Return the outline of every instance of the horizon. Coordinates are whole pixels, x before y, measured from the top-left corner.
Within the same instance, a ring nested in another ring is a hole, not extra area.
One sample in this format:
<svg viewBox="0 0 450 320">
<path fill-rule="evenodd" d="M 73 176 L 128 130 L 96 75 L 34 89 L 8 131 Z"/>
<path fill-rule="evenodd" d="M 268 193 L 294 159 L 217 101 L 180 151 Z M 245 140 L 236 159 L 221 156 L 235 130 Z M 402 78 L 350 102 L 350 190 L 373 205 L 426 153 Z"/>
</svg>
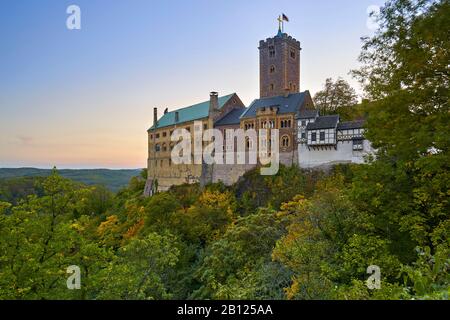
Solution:
<svg viewBox="0 0 450 320">
<path fill-rule="evenodd" d="M 352 0 L 330 1 L 301 1 L 289 0 L 281 2 L 266 0 L 255 3 L 198 0 L 187 3 L 150 2 L 138 0 L 131 5 L 127 3 L 79 0 L 55 2 L 47 0 L 37 3 L 6 2 L 0 14 L 0 32 L 5 48 L 0 64 L 0 106 L 3 120 L 0 127 L 0 168 L 30 168 L 91 169 L 104 169 L 145 168 L 147 157 L 147 130 L 152 124 L 153 107 L 158 107 L 158 116 L 167 106 L 170 111 L 208 100 L 210 91 L 218 91 L 221 96 L 233 92 L 237 93 L 247 107 L 259 94 L 259 60 L 258 47 L 259 41 L 275 35 L 278 28 L 277 16 L 284 12 L 289 18 L 284 31 L 300 41 L 302 45 L 300 87 L 301 91 L 309 90 L 313 96 L 322 87 L 326 78 L 343 78 L 361 93 L 358 83 L 348 75 L 349 71 L 360 66 L 357 60 L 361 47 L 360 37 L 373 35 L 373 31 L 367 26 L 368 8 L 374 5 L 383 5 L 384 1 L 364 0 L 356 3 Z M 65 25 L 68 15 L 65 10 L 71 3 L 81 7 L 81 30 L 68 30 Z"/>
<path fill-rule="evenodd" d="M 57 170 L 108 170 L 112 171 L 129 170 L 139 170 L 146 169 L 145 167 L 139 168 L 103 168 L 99 167 L 95 168 L 83 168 L 63 167 L 56 167 Z M 0 167 L 0 171 L 2 169 L 32 169 L 47 170 L 51 170 L 55 167 L 32 167 L 26 166 L 24 167 Z"/>
</svg>

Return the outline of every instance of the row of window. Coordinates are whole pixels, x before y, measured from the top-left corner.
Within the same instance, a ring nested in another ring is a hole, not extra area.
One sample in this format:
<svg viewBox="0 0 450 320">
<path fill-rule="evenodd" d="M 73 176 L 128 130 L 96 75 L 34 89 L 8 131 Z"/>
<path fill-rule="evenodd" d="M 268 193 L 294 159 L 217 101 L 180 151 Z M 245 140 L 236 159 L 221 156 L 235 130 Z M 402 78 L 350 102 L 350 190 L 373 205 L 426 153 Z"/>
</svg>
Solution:
<svg viewBox="0 0 450 320">
<path fill-rule="evenodd" d="M 276 55 L 276 51 L 274 46 L 272 45 L 270 45 L 269 48 L 269 58 L 274 58 Z M 291 48 L 290 51 L 290 58 L 295 59 L 296 59 L 296 53 L 295 49 Z"/>
<path fill-rule="evenodd" d="M 161 133 L 156 133 L 155 135 L 155 139 L 159 139 L 162 135 L 163 138 L 167 137 L 167 132 L 165 131 Z M 206 130 L 208 129 L 208 125 L 206 124 L 204 124 L 203 127 L 204 130 Z M 190 129 L 192 128 L 188 127 L 183 128 L 185 129 L 189 132 L 192 130 Z M 169 133 L 171 135 L 172 135 L 174 130 L 170 130 Z M 150 134 L 150 139 L 153 139 L 153 134 Z M 196 129 L 197 131 L 197 128 Z"/>
<path fill-rule="evenodd" d="M 269 120 L 267 121 L 262 121 L 261 123 L 261 127 L 264 129 L 270 129 L 275 128 L 275 121 L 273 120 Z"/>
<path fill-rule="evenodd" d="M 316 142 L 317 140 L 317 134 L 318 133 L 315 132 L 311 133 L 311 140 L 312 142 Z M 325 141 L 325 132 L 320 132 L 320 141 Z"/>
<path fill-rule="evenodd" d="M 269 120 L 267 121 L 262 121 L 260 125 L 261 125 L 262 128 L 267 129 L 275 128 L 275 121 L 273 120 Z M 281 120 L 280 125 L 281 128 L 290 128 L 292 127 L 292 123 L 290 119 L 286 120 Z M 254 129 L 255 127 L 255 123 L 248 123 L 244 124 L 244 130 Z"/>
<path fill-rule="evenodd" d="M 166 152 L 168 149 L 167 145 L 164 142 L 162 145 L 158 144 L 155 145 L 155 152 Z M 284 147 L 289 147 L 290 145 L 290 141 L 289 136 L 286 136 L 286 135 L 281 138 L 281 145 Z M 247 148 L 249 148 L 249 149 L 253 147 L 253 142 L 251 139 L 247 138 L 246 141 Z M 263 138 L 262 142 L 265 146 L 266 143 L 266 140 L 264 139 Z M 170 150 L 173 150 L 173 145 L 170 145 Z M 269 139 L 269 147 L 271 144 L 271 139 Z M 224 151 L 225 149 L 225 144 L 224 146 Z M 206 142 L 204 143 L 208 143 L 210 142 Z"/>
<path fill-rule="evenodd" d="M 280 124 L 281 128 L 291 128 L 291 121 L 290 119 L 288 120 L 282 120 Z"/>
<path fill-rule="evenodd" d="M 338 131 L 338 135 L 362 135 L 364 130 L 365 129 L 348 129 L 346 130 L 340 130 Z"/>
<path fill-rule="evenodd" d="M 244 126 L 245 130 L 254 129 L 255 127 L 255 123 L 246 123 Z"/>
</svg>

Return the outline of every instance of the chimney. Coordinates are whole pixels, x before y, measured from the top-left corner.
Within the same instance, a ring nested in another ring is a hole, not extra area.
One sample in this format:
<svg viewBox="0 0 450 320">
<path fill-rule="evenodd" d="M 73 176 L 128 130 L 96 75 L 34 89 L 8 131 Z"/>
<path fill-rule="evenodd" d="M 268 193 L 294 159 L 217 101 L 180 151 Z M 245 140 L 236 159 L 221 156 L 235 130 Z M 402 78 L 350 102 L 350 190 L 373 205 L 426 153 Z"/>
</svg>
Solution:
<svg viewBox="0 0 450 320">
<path fill-rule="evenodd" d="M 154 128 L 156 128 L 157 120 L 157 108 L 154 108 L 153 111 L 153 124 Z"/>
<path fill-rule="evenodd" d="M 165 108 L 164 113 L 165 114 L 169 113 L 168 112 L 168 108 Z"/>
<path fill-rule="evenodd" d="M 175 123 L 178 123 L 179 121 L 179 113 L 177 110 L 175 113 Z"/>
<path fill-rule="evenodd" d="M 210 98 L 209 113 L 213 113 L 213 112 L 218 110 L 219 109 L 218 100 L 218 92 L 210 92 Z"/>
</svg>

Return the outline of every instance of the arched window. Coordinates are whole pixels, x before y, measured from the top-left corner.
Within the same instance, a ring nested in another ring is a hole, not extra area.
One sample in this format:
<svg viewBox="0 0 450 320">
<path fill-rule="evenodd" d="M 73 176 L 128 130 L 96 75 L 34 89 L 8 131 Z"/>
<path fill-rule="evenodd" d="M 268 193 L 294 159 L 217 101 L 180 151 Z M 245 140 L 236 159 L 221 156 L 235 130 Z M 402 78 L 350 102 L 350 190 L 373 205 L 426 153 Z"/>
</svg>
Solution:
<svg viewBox="0 0 450 320">
<path fill-rule="evenodd" d="M 282 147 L 289 147 L 290 141 L 289 142 L 289 137 L 287 136 L 283 136 L 282 139 Z"/>
<path fill-rule="evenodd" d="M 274 91 L 274 84 L 272 84 L 274 83 L 270 84 L 270 91 Z"/>
<path fill-rule="evenodd" d="M 271 65 L 269 71 L 271 74 L 275 73 L 275 66 L 273 65 Z"/>
<path fill-rule="evenodd" d="M 165 143 L 163 143 L 162 146 L 162 151 L 165 152 L 167 151 L 167 147 Z"/>
</svg>

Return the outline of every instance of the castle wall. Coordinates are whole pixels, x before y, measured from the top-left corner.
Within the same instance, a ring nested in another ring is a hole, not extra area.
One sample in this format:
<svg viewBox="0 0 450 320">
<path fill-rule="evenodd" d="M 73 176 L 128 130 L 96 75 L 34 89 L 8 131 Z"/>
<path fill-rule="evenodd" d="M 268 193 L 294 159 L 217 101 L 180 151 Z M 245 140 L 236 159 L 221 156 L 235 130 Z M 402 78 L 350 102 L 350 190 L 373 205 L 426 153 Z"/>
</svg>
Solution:
<svg viewBox="0 0 450 320">
<path fill-rule="evenodd" d="M 369 141 L 364 139 L 363 144 L 363 151 L 354 151 L 352 140 L 347 141 L 338 141 L 335 149 L 334 147 L 322 148 L 318 147 L 314 149 L 312 148 L 308 149 L 308 144 L 300 144 L 298 151 L 299 166 L 302 168 L 312 168 L 321 166 L 325 166 L 342 163 L 355 163 L 359 164 L 364 163 L 364 156 L 374 152 Z"/>
</svg>

